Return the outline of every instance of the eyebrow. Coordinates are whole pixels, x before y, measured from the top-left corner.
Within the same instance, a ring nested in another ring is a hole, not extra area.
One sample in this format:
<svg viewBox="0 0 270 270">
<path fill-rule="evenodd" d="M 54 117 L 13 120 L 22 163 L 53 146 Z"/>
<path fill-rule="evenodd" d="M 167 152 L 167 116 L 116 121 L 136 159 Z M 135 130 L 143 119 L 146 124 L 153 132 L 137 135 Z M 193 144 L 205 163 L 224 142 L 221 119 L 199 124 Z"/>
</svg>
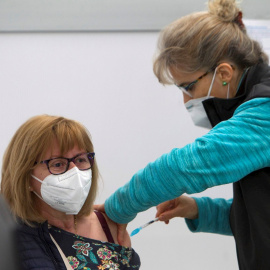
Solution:
<svg viewBox="0 0 270 270">
<path fill-rule="evenodd" d="M 60 155 L 52 155 L 50 158 L 50 159 L 55 158 L 66 158 L 68 157 L 63 157 L 65 156 L 58 154 Z M 87 151 L 82 151 L 80 152 L 74 156 L 74 157 L 79 155 L 87 153 L 85 152 Z"/>
</svg>

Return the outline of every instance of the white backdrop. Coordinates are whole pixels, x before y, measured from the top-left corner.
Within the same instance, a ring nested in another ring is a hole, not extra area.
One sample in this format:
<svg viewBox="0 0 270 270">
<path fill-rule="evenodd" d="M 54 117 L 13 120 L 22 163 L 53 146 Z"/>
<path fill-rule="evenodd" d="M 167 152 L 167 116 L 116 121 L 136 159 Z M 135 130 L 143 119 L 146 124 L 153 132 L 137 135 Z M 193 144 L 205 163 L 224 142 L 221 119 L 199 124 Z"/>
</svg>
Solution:
<svg viewBox="0 0 270 270">
<path fill-rule="evenodd" d="M 162 87 L 152 73 L 152 56 L 155 50 L 158 33 L 75 33 L 19 34 L 0 34 L 0 87 L 1 91 L 0 106 L 1 110 L 0 151 L 2 155 L 11 137 L 20 125 L 31 116 L 44 113 L 64 116 L 78 120 L 86 126 L 92 135 L 98 164 L 102 177 L 97 203 L 101 203 L 115 190 L 128 181 L 135 172 L 164 153 L 176 147 L 182 147 L 207 131 L 194 127 L 182 103 L 182 94 L 175 86 Z M 227 270 L 237 269 L 237 262 L 233 237 L 205 234 L 192 234 L 186 227 L 183 219 L 174 219 L 168 226 L 161 223 L 155 223 L 132 238 L 133 246 L 140 255 L 142 263 L 142 270 L 188 269 Z M 155 208 L 139 214 L 128 226 L 128 232 L 154 218 Z M 231 185 L 211 189 L 199 195 L 230 198 L 232 193 Z"/>
</svg>

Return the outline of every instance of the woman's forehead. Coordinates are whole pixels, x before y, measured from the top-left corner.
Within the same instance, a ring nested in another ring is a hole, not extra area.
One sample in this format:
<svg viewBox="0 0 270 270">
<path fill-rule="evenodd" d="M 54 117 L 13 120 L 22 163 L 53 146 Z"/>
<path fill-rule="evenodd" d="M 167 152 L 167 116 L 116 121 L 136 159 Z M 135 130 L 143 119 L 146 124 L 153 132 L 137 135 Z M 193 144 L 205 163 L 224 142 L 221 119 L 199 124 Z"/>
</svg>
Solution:
<svg viewBox="0 0 270 270">
<path fill-rule="evenodd" d="M 75 140 L 67 144 L 65 141 L 58 140 L 57 138 L 54 138 L 48 145 L 41 155 L 42 155 L 41 159 L 48 159 L 54 157 L 64 156 L 67 153 L 73 150 L 76 151 L 76 150 L 81 151 L 81 150 L 85 151 L 87 149 L 81 149 L 84 147 L 79 147 L 78 143 Z M 62 142 L 62 146 L 61 144 Z"/>
</svg>

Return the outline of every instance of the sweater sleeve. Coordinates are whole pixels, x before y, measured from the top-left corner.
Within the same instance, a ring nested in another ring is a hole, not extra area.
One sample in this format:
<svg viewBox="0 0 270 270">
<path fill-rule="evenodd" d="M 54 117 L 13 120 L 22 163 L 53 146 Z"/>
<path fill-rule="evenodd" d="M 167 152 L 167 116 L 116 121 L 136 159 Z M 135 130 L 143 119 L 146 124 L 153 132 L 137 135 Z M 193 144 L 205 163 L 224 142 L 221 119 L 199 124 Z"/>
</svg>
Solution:
<svg viewBox="0 0 270 270">
<path fill-rule="evenodd" d="M 230 208 L 232 203 L 232 199 L 228 200 L 223 199 L 219 198 L 217 199 L 213 199 L 206 197 L 198 198 L 194 197 L 198 207 L 199 211 L 199 218 L 193 220 L 189 219 L 185 219 L 187 225 L 191 232 L 204 232 L 221 234 L 226 235 L 232 235 L 229 218 Z"/>
<path fill-rule="evenodd" d="M 214 186 L 236 182 L 248 174 L 254 171 L 265 167 L 270 166 L 270 136 L 268 135 L 270 127 L 269 115 L 270 105 L 270 98 L 256 98 L 245 103 L 238 107 L 233 117 L 220 123 L 211 130 L 205 135 L 197 139 L 192 143 L 182 148 L 178 148 L 174 149 L 169 153 L 163 155 L 155 161 L 150 163 L 143 169 L 136 173 L 128 183 L 119 189 L 105 201 L 105 210 L 108 216 L 117 223 L 127 223 L 134 219 L 137 213 L 145 210 L 160 203 L 177 197 L 185 193 L 190 194 L 202 192 L 206 189 Z"/>
</svg>

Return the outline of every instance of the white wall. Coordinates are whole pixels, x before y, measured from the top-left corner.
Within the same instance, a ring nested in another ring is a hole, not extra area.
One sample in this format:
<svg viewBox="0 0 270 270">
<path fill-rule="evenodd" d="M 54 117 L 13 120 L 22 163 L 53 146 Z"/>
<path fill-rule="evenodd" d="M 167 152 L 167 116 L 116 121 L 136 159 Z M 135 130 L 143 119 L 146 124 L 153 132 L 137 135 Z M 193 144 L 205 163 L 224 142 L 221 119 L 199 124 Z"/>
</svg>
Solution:
<svg viewBox="0 0 270 270">
<path fill-rule="evenodd" d="M 134 0 L 130 1 L 124 0 L 97 0 L 56 0 L 0 0 L 0 32 L 13 31 L 33 31 L 37 32 L 44 31 L 116 31 L 126 30 L 131 31 L 152 30 L 159 30 L 172 21 L 189 13 L 207 9 L 206 0 L 191 0 L 187 1 L 183 0 Z M 255 19 L 270 19 L 269 8 L 269 0 L 259 0 L 258 4 L 253 0 L 243 0 L 240 6 L 244 14 L 244 18 Z"/>
<path fill-rule="evenodd" d="M 152 72 L 152 59 L 158 33 L 109 33 L 25 34 L 0 34 L 0 106 L 1 110 L 0 127 L 0 150 L 1 156 L 16 129 L 31 116 L 44 113 L 64 116 L 78 120 L 84 124 L 92 134 L 97 160 L 103 179 L 97 203 L 102 203 L 115 190 L 128 181 L 135 172 L 174 147 L 182 147 L 207 131 L 194 127 L 182 103 L 182 95 L 176 87 L 164 87 L 158 83 Z M 184 220 L 172 220 L 170 225 L 155 223 L 132 238 L 134 247 L 141 256 L 142 270 L 188 269 L 227 270 L 238 269 L 233 238 L 207 234 L 193 234 L 186 228 Z M 156 210 L 152 208 L 138 216 L 128 227 L 129 232 L 153 218 Z M 199 195 L 230 198 L 232 193 L 230 185 L 211 189 Z"/>
</svg>

